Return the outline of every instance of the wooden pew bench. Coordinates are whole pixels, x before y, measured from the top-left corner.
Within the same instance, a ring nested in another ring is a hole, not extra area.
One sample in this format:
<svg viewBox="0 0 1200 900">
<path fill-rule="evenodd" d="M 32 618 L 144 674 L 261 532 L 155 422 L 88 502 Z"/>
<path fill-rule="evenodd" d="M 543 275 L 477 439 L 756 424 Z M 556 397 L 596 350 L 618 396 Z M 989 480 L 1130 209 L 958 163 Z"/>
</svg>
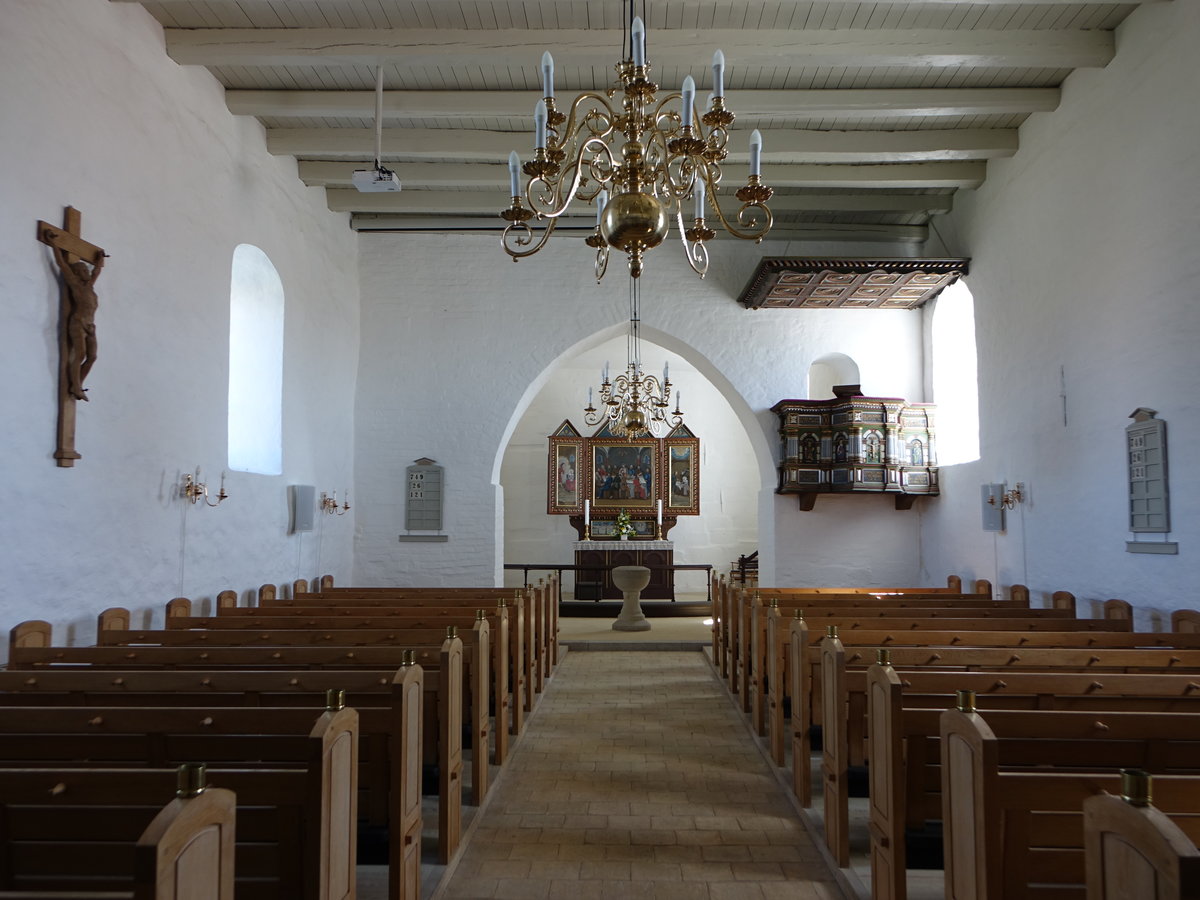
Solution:
<svg viewBox="0 0 1200 900">
<path fill-rule="evenodd" d="M 865 673 L 868 727 L 869 824 L 874 900 L 902 900 L 906 895 L 906 834 L 923 832 L 926 821 L 941 819 L 941 783 L 938 770 L 940 755 L 938 744 L 941 712 L 955 704 L 957 690 L 974 690 L 979 709 L 1016 709 L 1169 712 L 1200 713 L 1200 677 L 1193 675 L 1060 673 L 1054 672 L 938 672 L 898 671 L 889 665 L 874 665 Z"/>
<path fill-rule="evenodd" d="M 731 652 L 736 661 L 736 674 L 731 677 L 731 690 L 741 690 L 745 712 L 751 712 L 749 680 L 757 672 L 755 655 L 761 653 L 766 637 L 766 612 L 773 606 L 783 610 L 803 609 L 810 618 L 844 616 L 858 619 L 874 616 L 890 617 L 911 608 L 913 616 L 934 617 L 941 615 L 962 618 L 966 609 L 986 610 L 979 615 L 1030 617 L 1041 617 L 1046 610 L 1029 610 L 1027 594 L 1021 594 L 1010 600 L 998 600 L 981 593 L 968 594 L 909 590 L 885 596 L 871 596 L 859 594 L 787 594 L 742 591 L 735 594 L 731 612 L 733 629 Z M 1074 617 L 1073 605 L 1070 612 L 1062 611 L 1048 613 L 1053 617 Z"/>
<path fill-rule="evenodd" d="M 1179 814 L 1169 815 L 1151 804 L 1151 777 L 1143 772 L 1125 770 L 1122 774 L 1121 797 L 1105 793 L 1087 798 L 1083 804 L 1086 885 L 1089 899 L 1098 900 L 1124 900 L 1135 897 L 1151 900 L 1182 900 L 1200 895 L 1200 806 Z"/>
<path fill-rule="evenodd" d="M 753 602 L 756 591 L 759 595 L 772 594 L 780 598 L 785 596 L 851 600 L 856 598 L 865 599 L 878 595 L 905 597 L 956 595 L 988 600 L 993 596 L 990 582 L 980 580 L 975 583 L 974 591 L 963 595 L 961 578 L 949 575 L 946 588 L 931 587 L 925 588 L 882 587 L 878 588 L 858 587 L 836 588 L 763 588 L 749 590 L 723 584 L 723 591 L 717 595 L 714 613 L 719 622 L 717 646 L 714 651 L 723 677 L 731 677 L 730 690 L 737 692 L 736 676 L 730 676 L 730 669 L 734 667 L 739 655 L 743 632 L 749 628 L 749 607 Z M 1018 589 L 1022 586 L 1014 586 L 1014 597 L 1022 596 Z"/>
<path fill-rule="evenodd" d="M 477 805 L 487 793 L 489 777 L 487 762 L 491 739 L 490 711 L 493 700 L 497 709 L 505 709 L 507 667 L 501 673 L 501 686 L 493 685 L 491 669 L 491 629 L 486 617 L 476 615 L 469 620 L 470 628 L 461 630 L 453 625 L 437 629 L 334 629 L 274 628 L 268 629 L 231 628 L 209 629 L 127 630 L 122 626 L 129 620 L 126 610 L 114 609 L 101 615 L 97 635 L 98 646 L 163 647 L 254 647 L 267 648 L 318 647 L 347 651 L 365 647 L 394 648 L 399 652 L 411 648 L 437 649 L 448 637 L 459 637 L 464 647 L 463 702 L 472 744 L 473 787 Z M 505 734 L 500 744 L 507 748 L 507 728 L 500 728 Z"/>
<path fill-rule="evenodd" d="M 1181 714 L 987 711 L 980 713 L 952 709 L 941 713 L 941 753 L 946 897 L 955 900 L 1000 900 L 1012 897 L 1084 897 L 1083 802 L 1090 796 L 1119 789 L 1118 767 L 1142 768 L 1156 775 L 1161 805 L 1167 812 L 1200 810 L 1200 716 Z"/>
<path fill-rule="evenodd" d="M 0 672 L 0 705 L 11 706 L 300 706 L 311 709 L 332 690 L 344 690 L 350 705 L 359 711 L 359 818 L 368 825 L 388 828 L 393 879 L 400 882 L 389 896 L 395 897 L 404 883 L 419 885 L 422 820 L 421 796 L 422 758 L 436 759 L 436 752 L 422 750 L 426 719 L 437 733 L 437 715 L 424 716 L 424 707 L 436 707 L 439 699 L 435 680 L 430 687 L 420 666 L 413 664 L 396 672 L 364 670 L 337 671 L 239 670 L 210 671 L 89 669 L 41 670 L 34 672 Z M 452 792 L 448 804 L 439 806 L 439 832 L 455 831 L 438 848 L 456 846 L 461 792 Z M 461 772 L 461 757 L 451 763 Z M 417 898 L 410 888 L 403 897 Z"/>
<path fill-rule="evenodd" d="M 395 854 L 398 840 L 406 840 L 414 821 L 419 836 L 421 755 L 436 761 L 438 777 L 438 860 L 446 865 L 456 853 L 461 839 L 463 776 L 462 724 L 463 650 L 461 638 L 445 639 L 440 647 L 403 650 L 388 647 L 334 648 L 284 647 L 53 647 L 38 643 L 49 639 L 49 625 L 35 621 L 13 628 L 9 668 L 41 680 L 91 670 L 140 669 L 166 680 L 172 671 L 188 677 L 201 672 L 205 691 L 220 683 L 226 690 L 241 691 L 234 678 L 238 670 L 258 669 L 261 680 L 274 675 L 273 689 L 285 694 L 330 680 L 352 685 L 356 698 L 375 689 L 390 695 L 389 680 L 401 681 L 405 668 L 422 671 L 420 728 L 415 731 L 395 715 L 393 697 L 380 697 L 378 709 L 364 705 L 362 723 L 367 730 L 367 751 L 374 762 L 364 770 L 381 779 L 401 765 L 404 775 L 394 775 L 393 784 L 406 784 L 406 795 L 392 794 L 391 814 L 404 824 L 398 836 L 395 825 L 389 825 L 391 853 Z M 411 752 L 411 733 L 426 745 L 424 751 Z M 392 880 L 408 872 L 393 863 Z M 385 759 L 381 756 L 385 748 L 399 748 Z M 414 859 L 419 862 L 419 841 Z M 389 796 L 384 785 L 381 797 Z"/>
<path fill-rule="evenodd" d="M 821 644 L 820 664 L 823 722 L 829 726 L 823 730 L 822 771 L 824 812 L 827 844 L 840 865 L 848 865 L 849 768 L 863 763 L 867 724 L 867 696 L 866 669 L 870 664 L 863 652 L 848 654 L 838 637 L 827 637 Z M 1189 673 L 1193 682 L 1200 682 L 1200 651 L 1157 650 L 1088 650 L 1037 648 L 1019 651 L 987 648 L 889 648 L 892 666 L 906 674 L 906 669 L 957 672 L 987 671 L 994 682 L 1023 671 L 1095 673 L 1095 681 L 1110 673 Z"/>
<path fill-rule="evenodd" d="M 0 870 L 0 898 L 52 898 L 66 895 L 81 900 L 177 900 L 176 887 L 185 883 L 192 896 L 234 900 L 235 796 L 230 790 L 203 787 L 203 766 L 189 766 L 186 775 L 166 770 L 104 769 L 0 769 L 0 848 L 6 863 Z M 176 795 L 177 783 L 186 780 L 190 786 Z"/>
<path fill-rule="evenodd" d="M 303 595 L 296 599 L 263 604 L 256 608 L 232 607 L 218 607 L 218 615 L 254 615 L 276 607 L 300 607 L 311 608 L 314 604 L 331 610 L 341 607 L 353 608 L 359 614 L 365 609 L 374 608 L 382 614 L 391 614 L 395 611 L 405 614 L 426 608 L 445 609 L 457 607 L 473 611 L 481 605 L 495 603 L 506 597 L 521 609 L 524 671 L 522 679 L 525 683 L 525 712 L 532 711 L 536 694 L 543 692 L 545 679 L 552 673 L 552 659 L 557 659 L 557 605 L 550 602 L 551 592 L 547 590 L 531 589 L 525 592 L 502 589 L 476 591 L 474 596 L 447 594 L 415 593 L 410 589 L 341 589 L 341 592 Z"/>
<path fill-rule="evenodd" d="M 174 768 L 185 760 L 209 759 L 209 781 L 215 786 L 230 786 L 239 797 L 235 874 L 238 898 L 348 900 L 355 896 L 355 857 L 358 714 L 350 708 L 316 714 L 308 709 L 53 707 L 0 707 L 0 764 L 7 768 Z M 252 778 L 227 778 L 224 769 L 251 770 Z M 267 812 L 260 814 L 249 804 L 262 802 Z"/>
<path fill-rule="evenodd" d="M 260 615 L 239 614 L 205 617 L 191 615 L 191 602 L 178 597 L 167 606 L 166 630 L 218 630 L 283 629 L 296 630 L 365 629 L 389 631 L 397 630 L 443 629 L 450 624 L 462 629 L 472 627 L 481 616 L 489 623 L 491 657 L 490 664 L 492 703 L 496 718 L 494 763 L 501 766 L 508 753 L 508 735 L 520 735 L 524 721 L 524 706 L 521 701 L 524 679 L 523 609 L 502 604 L 492 609 L 428 608 L 407 613 L 376 608 L 320 607 L 270 607 L 263 610 L 244 610 L 264 613 Z M 111 627 L 105 620 L 110 609 L 101 614 L 98 631 Z"/>
<path fill-rule="evenodd" d="M 776 651 L 768 659 L 768 690 L 766 703 L 769 744 L 773 758 L 779 766 L 785 765 L 785 747 L 790 745 L 793 752 L 795 791 L 804 806 L 810 805 L 807 766 L 796 766 L 795 761 L 808 759 L 811 754 L 810 728 L 813 724 L 814 704 L 819 708 L 820 667 L 818 647 L 826 632 L 810 628 L 806 619 L 774 616 L 769 621 L 769 639 L 772 647 L 786 647 L 787 653 Z M 1138 633 L 1123 631 L 1022 632 L 961 630 L 957 631 L 909 630 L 843 630 L 839 628 L 839 638 L 854 661 L 868 663 L 873 661 L 876 648 L 893 647 L 967 647 L 1019 650 L 1037 648 L 1147 649 L 1157 647 L 1200 650 L 1200 636 L 1174 632 Z M 777 634 L 786 632 L 787 642 L 781 645 Z M 806 684 L 800 672 L 809 672 L 809 680 Z M 789 705 L 792 714 L 789 720 L 784 713 Z M 793 660 L 801 660 L 800 666 L 793 665 Z"/>
<path fill-rule="evenodd" d="M 816 602 L 785 606 L 774 600 L 766 606 L 757 597 L 749 606 L 749 626 L 742 633 L 742 646 L 738 653 L 743 665 L 739 677 L 743 692 L 744 711 L 750 712 L 755 729 L 761 735 L 766 735 L 765 706 L 767 683 L 766 673 L 771 669 L 770 654 L 786 654 L 786 644 L 779 633 L 772 639 L 769 624 L 771 617 L 802 611 L 807 618 L 831 620 L 848 619 L 864 621 L 873 618 L 921 617 L 925 618 L 1030 620 L 1053 619 L 1074 619 L 1074 605 L 1052 609 L 1029 609 L 1027 601 L 1014 600 L 942 599 L 927 596 L 920 598 L 853 599 L 845 602 L 827 603 L 818 597 Z"/>
<path fill-rule="evenodd" d="M 542 678 L 549 677 L 559 659 L 559 601 L 561 594 L 556 575 L 547 580 L 540 578 L 537 584 L 523 589 L 467 587 L 408 588 L 404 587 L 379 587 L 371 588 L 349 587 L 334 588 L 313 593 L 296 595 L 289 601 L 293 605 L 310 605 L 313 599 L 319 604 L 329 603 L 363 605 L 379 602 L 384 605 L 400 602 L 404 605 L 419 605 L 431 600 L 436 605 L 442 605 L 440 601 L 469 603 L 474 600 L 510 598 L 526 607 L 526 618 L 541 652 L 537 658 L 543 661 Z M 538 692 L 543 688 L 539 681 Z"/>
</svg>

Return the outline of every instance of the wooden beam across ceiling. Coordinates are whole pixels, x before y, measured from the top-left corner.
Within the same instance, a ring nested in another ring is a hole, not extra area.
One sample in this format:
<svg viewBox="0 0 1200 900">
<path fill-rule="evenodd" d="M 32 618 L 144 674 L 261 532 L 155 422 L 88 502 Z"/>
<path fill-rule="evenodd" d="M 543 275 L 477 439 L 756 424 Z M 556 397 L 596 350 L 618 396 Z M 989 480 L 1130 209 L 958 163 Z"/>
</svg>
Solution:
<svg viewBox="0 0 1200 900">
<path fill-rule="evenodd" d="M 1116 42 L 1111 31 L 880 29 L 776 30 L 659 30 L 650 64 L 662 67 L 705 68 L 714 48 L 721 47 L 731 65 L 853 67 L 928 67 L 1053 68 L 1102 67 L 1112 59 Z M 392 65 L 400 68 L 457 67 L 534 68 L 547 47 L 574 66 L 608 68 L 623 40 L 620 30 L 545 29 L 535 30 L 268 28 L 165 28 L 167 52 L 177 63 L 214 66 Z"/>
<path fill-rule="evenodd" d="M 923 244 L 928 240 L 929 228 L 923 225 L 896 225 L 841 223 L 797 223 L 777 221 L 772 229 L 771 238 L 844 241 L 849 242 L 870 242 Z M 498 220 L 496 226 L 485 220 L 450 216 L 436 216 L 422 217 L 367 213 L 350 216 L 350 226 L 357 231 L 423 232 L 428 233 L 461 232 L 493 232 L 498 235 L 504 224 Z M 569 223 L 559 226 L 555 233 L 555 237 L 574 237 L 579 240 L 593 229 L 579 220 L 579 224 Z M 721 242 L 737 240 L 718 231 L 717 241 Z"/>
<path fill-rule="evenodd" d="M 1018 146 L 1016 129 L 880 131 L 841 131 L 837 132 L 771 129 L 763 132 L 764 164 L 793 163 L 878 163 L 983 159 L 1013 156 Z M 494 162 L 505 161 L 512 150 L 528 157 L 532 147 L 531 134 L 460 129 L 384 129 L 382 143 L 386 160 L 448 160 Z M 267 130 L 267 148 L 274 155 L 365 157 L 374 146 L 374 130 L 342 128 L 289 128 Z M 731 136 L 729 162 L 748 162 L 747 134 Z"/>
<path fill-rule="evenodd" d="M 979 161 L 963 161 L 877 165 L 772 165 L 769 170 L 770 182 L 774 188 L 935 189 L 977 188 L 984 182 L 986 163 Z M 392 165 L 402 182 L 427 188 L 454 188 L 495 190 L 503 203 L 507 198 L 508 175 L 506 166 L 496 163 L 439 164 L 423 162 Z M 298 161 L 298 176 L 309 186 L 348 186 L 353 170 L 370 166 L 365 153 L 361 162 L 302 159 Z M 725 170 L 729 184 L 742 183 L 746 176 L 746 168 L 739 166 Z"/>
<path fill-rule="evenodd" d="M 1098 6 L 1138 6 L 1145 3 L 1166 2 L 1170 0 L 919 0 L 922 4 L 937 6 L 957 6 L 972 7 L 1011 6 L 1017 3 L 1028 6 L 1078 6 L 1082 4 Z M 868 3 L 872 6 L 882 8 L 911 6 L 915 0 L 820 0 L 826 5 L 863 5 Z M 271 9 L 280 0 L 236 0 L 236 5 L 243 10 Z M 334 9 L 362 6 L 362 0 L 322 0 L 322 6 Z M 167 7 L 186 7 L 195 5 L 196 0 L 155 0 L 154 6 Z M 810 5 L 814 0 L 775 0 L 773 5 L 785 9 Z M 424 0 L 422 5 L 430 7 L 461 7 L 461 0 Z M 573 4 L 578 0 L 551 0 L 552 3 Z M 223 6 L 221 0 L 209 0 L 208 6 Z M 140 3 L 145 0 L 112 0 L 112 2 Z M 229 5 L 233 0 L 225 0 L 225 5 Z"/>
<path fill-rule="evenodd" d="M 1053 111 L 1061 100 L 1058 88 L 986 88 L 982 89 L 857 89 L 749 91 L 729 91 L 728 105 L 740 118 L 817 116 L 855 119 L 1013 114 Z M 532 101 L 536 91 L 384 91 L 384 117 L 437 118 L 450 121 L 488 117 L 532 117 Z M 225 103 L 233 114 L 272 117 L 374 117 L 376 95 L 371 91 L 227 90 Z"/>
<path fill-rule="evenodd" d="M 330 210 L 353 212 L 376 212 L 466 215 L 496 215 L 508 204 L 503 191 L 461 191 L 411 190 L 406 187 L 402 192 L 363 193 L 356 190 L 340 188 L 327 188 L 327 199 Z M 772 213 L 805 212 L 948 213 L 952 207 L 952 197 L 947 194 L 897 194 L 878 191 L 850 194 L 812 194 L 776 195 L 769 201 Z M 595 205 L 580 202 L 571 208 L 568 215 L 595 218 Z M 738 201 L 722 195 L 722 209 L 727 201 L 735 212 Z"/>
</svg>

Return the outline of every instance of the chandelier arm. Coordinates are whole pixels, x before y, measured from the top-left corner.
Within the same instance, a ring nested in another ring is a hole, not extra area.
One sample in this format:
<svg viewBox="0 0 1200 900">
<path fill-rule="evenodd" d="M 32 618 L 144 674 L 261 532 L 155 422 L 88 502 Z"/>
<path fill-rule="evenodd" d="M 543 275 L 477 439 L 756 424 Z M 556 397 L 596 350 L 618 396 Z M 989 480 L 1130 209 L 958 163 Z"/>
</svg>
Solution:
<svg viewBox="0 0 1200 900">
<path fill-rule="evenodd" d="M 533 246 L 526 250 L 515 249 L 533 243 L 533 230 L 524 222 L 513 222 L 504 229 L 501 236 L 503 249 L 515 260 L 533 255 L 539 251 L 546 243 L 555 229 L 558 219 L 551 218 L 547 224 L 540 238 Z"/>
<path fill-rule="evenodd" d="M 577 96 L 572 102 L 565 125 L 562 131 L 563 137 L 562 141 L 552 141 L 549 149 L 563 150 L 572 141 L 578 138 L 577 132 L 585 128 L 593 137 L 605 137 L 614 130 L 617 114 L 606 96 L 596 91 L 586 91 Z M 590 99 L 600 104 L 601 109 L 590 110 L 581 116 L 579 112 L 585 102 Z M 602 128 L 596 128 L 595 120 L 605 123 Z"/>
<path fill-rule="evenodd" d="M 709 200 L 724 228 L 733 236 L 747 240 L 761 240 L 771 229 L 773 222 L 773 215 L 770 210 L 764 203 L 756 201 L 743 203 L 736 215 L 736 221 L 747 230 L 741 230 L 729 220 L 721 208 L 717 191 L 710 191 Z M 755 212 L 751 213 L 752 208 Z"/>
<path fill-rule="evenodd" d="M 596 281 L 599 284 L 606 273 L 609 257 L 609 246 L 605 243 L 597 248 L 597 253 L 595 263 L 595 269 Z"/>
<path fill-rule="evenodd" d="M 556 219 L 566 213 L 572 201 L 577 195 L 584 176 L 585 166 L 584 158 L 590 151 L 602 156 L 607 155 L 611 156 L 611 151 L 599 137 L 591 137 L 580 146 L 571 162 L 563 171 L 562 176 L 553 181 L 546 176 L 542 175 L 531 178 L 526 190 L 526 197 L 531 207 L 542 218 Z M 535 186 L 540 183 L 545 186 L 546 190 L 535 195 Z M 590 173 L 595 174 L 593 167 L 594 160 L 589 160 L 586 164 Z M 564 192 L 563 183 L 570 176 L 569 188 Z M 596 193 L 591 193 L 589 199 L 594 197 Z"/>
<path fill-rule="evenodd" d="M 706 276 L 709 265 L 709 257 L 706 244 L 704 240 L 690 241 L 687 236 L 680 206 L 676 210 L 676 223 L 681 242 L 690 268 L 702 278 Z"/>
</svg>

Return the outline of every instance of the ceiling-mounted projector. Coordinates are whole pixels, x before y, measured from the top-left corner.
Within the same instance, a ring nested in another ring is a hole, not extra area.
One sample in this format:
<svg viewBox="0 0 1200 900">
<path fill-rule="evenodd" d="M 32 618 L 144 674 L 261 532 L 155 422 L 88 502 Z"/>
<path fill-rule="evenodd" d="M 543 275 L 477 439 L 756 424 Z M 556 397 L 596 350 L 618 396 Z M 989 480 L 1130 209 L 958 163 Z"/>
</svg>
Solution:
<svg viewBox="0 0 1200 900">
<path fill-rule="evenodd" d="M 371 169 L 355 170 L 352 174 L 352 183 L 359 192 L 397 192 L 401 190 L 401 183 L 397 175 L 392 171 L 381 166 Z"/>
</svg>

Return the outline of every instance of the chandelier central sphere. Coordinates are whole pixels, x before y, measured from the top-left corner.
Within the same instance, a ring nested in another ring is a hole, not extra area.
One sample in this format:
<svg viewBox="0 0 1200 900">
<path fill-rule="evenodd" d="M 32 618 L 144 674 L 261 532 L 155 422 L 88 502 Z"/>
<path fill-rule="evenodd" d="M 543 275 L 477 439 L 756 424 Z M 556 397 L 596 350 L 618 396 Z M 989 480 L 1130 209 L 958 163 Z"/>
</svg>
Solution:
<svg viewBox="0 0 1200 900">
<path fill-rule="evenodd" d="M 684 78 L 681 90 L 658 98 L 659 86 L 650 80 L 651 67 L 646 57 L 646 35 L 642 18 L 632 16 L 632 0 L 627 0 L 626 44 L 631 52 L 616 64 L 617 82 L 612 88 L 583 91 L 561 112 L 555 102 L 552 58 L 547 51 L 541 60 L 542 97 L 534 107 L 534 158 L 522 163 L 514 150 L 509 157 L 511 205 L 499 214 L 508 223 L 502 234 L 503 249 L 516 261 L 540 252 L 574 201 L 595 205 L 596 226 L 585 242 L 597 250 L 595 269 L 598 282 L 605 274 L 610 248 L 627 254 L 630 274 L 636 280 L 643 270 L 643 252 L 664 243 L 674 219 L 690 267 L 703 278 L 709 266 L 706 242 L 717 235 L 707 222 L 710 210 L 729 235 L 758 242 L 770 231 L 774 217 L 766 204 L 774 192 L 761 179 L 762 135 L 754 129 L 749 142 L 749 173 L 746 183 L 733 193 L 741 205 L 729 215 L 722 207 L 720 185 L 734 114 L 725 108 L 723 54 L 717 49 L 712 62 L 712 90 L 707 111 L 696 105 L 696 82 L 690 74 Z M 545 225 L 536 241 L 530 221 Z M 691 200 L 695 213 L 685 219 L 684 207 Z M 522 188 L 521 175 L 529 176 Z"/>
</svg>

